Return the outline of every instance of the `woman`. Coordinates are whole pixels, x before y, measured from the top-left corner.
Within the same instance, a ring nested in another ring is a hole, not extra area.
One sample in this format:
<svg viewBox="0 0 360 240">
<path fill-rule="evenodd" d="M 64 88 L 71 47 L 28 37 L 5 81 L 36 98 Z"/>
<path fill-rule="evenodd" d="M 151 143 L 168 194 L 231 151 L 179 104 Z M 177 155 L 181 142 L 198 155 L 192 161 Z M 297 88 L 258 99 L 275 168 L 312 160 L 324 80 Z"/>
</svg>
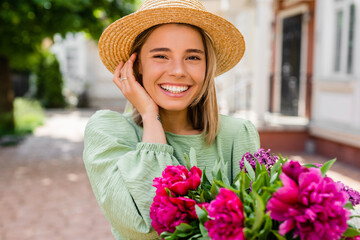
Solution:
<svg viewBox="0 0 360 240">
<path fill-rule="evenodd" d="M 167 165 L 185 165 L 184 153 L 188 153 L 191 147 L 196 148 L 198 167 L 207 171 L 208 177 L 216 159 L 222 158 L 229 163 L 227 171 L 230 180 L 237 174 L 239 161 L 244 153 L 256 151 L 259 147 L 259 140 L 257 131 L 250 121 L 218 115 L 214 81 L 214 77 L 229 70 L 241 60 L 245 47 L 241 34 L 232 24 L 221 18 L 206 11 L 198 0 L 146 0 L 136 13 L 123 17 L 109 26 L 102 35 L 99 42 L 99 49 L 101 58 L 106 67 L 114 74 L 113 80 L 135 109 L 133 114 L 121 114 L 106 110 L 95 113 L 89 121 L 85 133 L 84 161 L 93 190 L 99 204 L 112 227 L 112 231 L 116 239 L 157 239 L 158 235 L 151 227 L 149 212 L 156 189 L 152 186 L 154 177 L 159 177 Z"/>
</svg>

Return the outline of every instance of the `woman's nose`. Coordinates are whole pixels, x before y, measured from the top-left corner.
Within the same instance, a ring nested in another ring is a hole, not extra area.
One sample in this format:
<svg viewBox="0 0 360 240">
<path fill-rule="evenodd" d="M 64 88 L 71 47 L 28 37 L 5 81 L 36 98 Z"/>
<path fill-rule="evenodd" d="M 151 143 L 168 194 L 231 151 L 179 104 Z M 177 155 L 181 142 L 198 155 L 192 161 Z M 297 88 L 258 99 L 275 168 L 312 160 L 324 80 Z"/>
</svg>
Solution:
<svg viewBox="0 0 360 240">
<path fill-rule="evenodd" d="M 169 69 L 168 71 L 170 76 L 175 76 L 173 77 L 179 78 L 184 77 L 186 74 L 186 69 L 183 61 L 181 60 L 173 60 L 170 64 Z"/>
</svg>

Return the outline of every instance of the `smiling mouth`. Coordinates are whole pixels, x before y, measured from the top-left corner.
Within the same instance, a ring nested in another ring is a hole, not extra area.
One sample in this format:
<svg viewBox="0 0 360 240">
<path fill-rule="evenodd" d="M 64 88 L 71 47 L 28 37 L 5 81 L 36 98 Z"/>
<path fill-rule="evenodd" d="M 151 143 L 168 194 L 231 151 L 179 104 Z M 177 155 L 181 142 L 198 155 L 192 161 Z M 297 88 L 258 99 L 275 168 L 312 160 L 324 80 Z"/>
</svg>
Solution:
<svg viewBox="0 0 360 240">
<path fill-rule="evenodd" d="M 164 85 L 160 85 L 160 86 L 162 89 L 171 93 L 181 93 L 186 91 L 191 87 L 189 86 L 177 86 L 173 85 L 163 84 Z"/>
</svg>

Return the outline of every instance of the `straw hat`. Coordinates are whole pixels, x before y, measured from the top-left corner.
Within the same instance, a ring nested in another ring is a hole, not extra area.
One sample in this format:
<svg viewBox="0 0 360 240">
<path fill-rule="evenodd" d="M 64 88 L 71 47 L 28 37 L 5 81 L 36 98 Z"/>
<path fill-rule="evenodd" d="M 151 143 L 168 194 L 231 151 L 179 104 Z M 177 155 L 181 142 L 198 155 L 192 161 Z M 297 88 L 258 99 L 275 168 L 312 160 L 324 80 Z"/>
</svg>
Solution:
<svg viewBox="0 0 360 240">
<path fill-rule="evenodd" d="M 229 70 L 237 64 L 243 56 L 245 49 L 245 43 L 242 35 L 234 25 L 223 18 L 209 12 L 205 8 L 198 0 L 145 0 L 136 12 L 119 19 L 106 28 L 100 38 L 98 46 L 101 60 L 110 72 L 114 72 L 120 61 L 127 61 L 131 53 L 131 49 L 135 39 L 140 33 L 149 28 L 158 24 L 175 23 L 185 23 L 197 26 L 204 30 L 213 39 L 217 62 L 216 76 L 217 76 Z"/>
</svg>

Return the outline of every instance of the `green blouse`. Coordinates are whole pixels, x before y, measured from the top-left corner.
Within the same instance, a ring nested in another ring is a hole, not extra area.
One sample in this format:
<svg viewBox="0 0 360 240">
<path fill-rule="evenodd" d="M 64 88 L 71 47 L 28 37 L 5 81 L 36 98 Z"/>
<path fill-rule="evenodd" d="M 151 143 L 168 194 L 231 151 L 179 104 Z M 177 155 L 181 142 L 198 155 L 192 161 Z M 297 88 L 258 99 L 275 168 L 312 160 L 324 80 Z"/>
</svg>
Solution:
<svg viewBox="0 0 360 240">
<path fill-rule="evenodd" d="M 255 152 L 259 147 L 259 138 L 257 130 L 251 122 L 247 120 L 220 115 L 220 125 L 218 134 L 214 142 L 210 147 L 206 145 L 201 134 L 197 135 L 181 135 L 165 132 L 167 144 L 151 143 L 142 142 L 142 128 L 136 125 L 132 119 L 131 115 L 123 115 L 119 113 L 107 110 L 100 110 L 93 115 L 86 126 L 84 141 L 84 161 L 89 179 L 96 198 L 106 217 L 111 224 L 113 233 L 116 239 L 159 239 L 158 235 L 151 226 L 151 220 L 149 214 L 153 198 L 155 194 L 155 189 L 152 185 L 154 177 L 159 177 L 167 165 L 185 165 L 184 153 L 189 153 L 191 147 L 195 148 L 198 167 L 203 170 L 206 166 L 207 175 L 211 180 L 211 170 L 216 160 L 221 158 L 229 162 L 227 172 L 230 180 L 239 172 L 239 161 L 246 152 Z"/>
</svg>

